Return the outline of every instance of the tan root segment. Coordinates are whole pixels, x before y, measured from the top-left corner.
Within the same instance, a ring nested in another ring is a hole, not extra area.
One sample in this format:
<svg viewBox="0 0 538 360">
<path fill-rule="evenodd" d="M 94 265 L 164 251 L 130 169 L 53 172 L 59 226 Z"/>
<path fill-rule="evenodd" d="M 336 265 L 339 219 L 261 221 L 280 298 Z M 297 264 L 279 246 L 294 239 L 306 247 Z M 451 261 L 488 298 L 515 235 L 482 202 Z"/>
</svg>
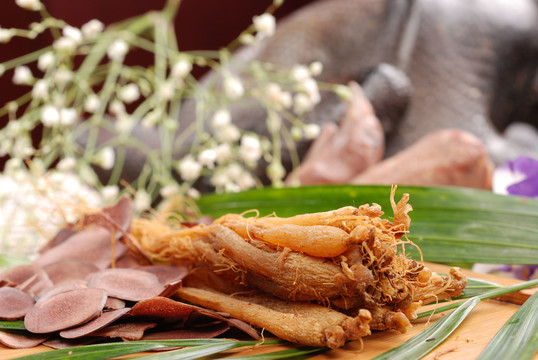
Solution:
<svg viewBox="0 0 538 360">
<path fill-rule="evenodd" d="M 192 269 L 184 284 L 189 285 L 180 294 L 185 300 L 220 311 L 228 312 L 240 319 L 263 328 L 284 339 L 307 345 L 340 347 L 348 340 L 359 339 L 373 330 L 395 329 L 405 331 L 419 306 L 425 301 L 460 296 L 466 284 L 465 277 L 458 268 L 452 268 L 448 276 L 443 277 L 429 270 L 422 263 L 406 258 L 403 245 L 410 242 L 406 237 L 410 224 L 408 194 L 404 194 L 398 203 L 394 202 L 395 190 L 393 186 L 390 199 L 394 216 L 393 221 L 381 218 L 384 213 L 379 205 L 348 206 L 332 211 L 298 215 L 293 217 L 246 217 L 229 213 L 210 224 L 173 229 L 150 219 L 135 219 L 132 224 L 131 236 L 138 250 L 142 249 L 143 255 L 153 261 L 187 265 Z M 341 322 L 327 323 L 334 313 L 341 318 Z M 257 295 L 236 295 L 256 291 Z"/>
</svg>

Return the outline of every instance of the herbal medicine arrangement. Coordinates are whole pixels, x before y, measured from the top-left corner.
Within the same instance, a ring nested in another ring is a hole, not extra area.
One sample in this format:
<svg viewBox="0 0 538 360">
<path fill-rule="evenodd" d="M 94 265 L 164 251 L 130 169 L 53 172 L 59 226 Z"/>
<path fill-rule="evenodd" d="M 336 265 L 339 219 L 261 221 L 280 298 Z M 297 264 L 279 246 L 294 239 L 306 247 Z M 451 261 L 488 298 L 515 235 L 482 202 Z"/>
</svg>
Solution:
<svg viewBox="0 0 538 360">
<path fill-rule="evenodd" d="M 320 100 L 319 90 L 322 86 L 345 99 L 350 96 L 347 86 L 322 84 L 314 80 L 324 69 L 320 62 L 284 68 L 255 62 L 238 74 L 230 59 L 238 46 L 246 47 L 274 34 L 276 23 L 272 14 L 283 2 L 275 0 L 265 13 L 253 17 L 252 25 L 226 48 L 212 53 L 178 52 L 171 23 L 180 7 L 180 0 L 168 0 L 164 9 L 108 26 L 94 19 L 79 29 L 51 16 L 39 0 L 15 0 L 21 8 L 41 13 L 43 20 L 25 29 L 0 28 L 0 42 L 6 42 L 15 36 L 32 38 L 49 31 L 54 39 L 50 47 L 0 64 L 0 73 L 11 76 L 16 86 L 28 86 L 29 93 L 1 107 L 0 114 L 11 119 L 0 132 L 0 153 L 9 157 L 5 172 L 16 186 L 37 191 L 33 204 L 14 204 L 31 207 L 44 199 L 55 199 L 48 214 L 31 214 L 34 226 L 52 241 L 37 254 L 44 240 L 18 249 L 20 243 L 3 245 L 18 255 L 31 257 L 32 262 L 12 267 L 1 275 L 3 297 L 28 306 L 2 315 L 0 342 L 13 347 L 30 347 L 45 341 L 98 337 L 131 340 L 48 352 L 51 358 L 77 354 L 106 358 L 156 349 L 185 347 L 179 350 L 146 357 L 195 358 L 242 347 L 278 344 L 299 344 L 263 358 L 309 356 L 344 347 L 349 340 L 361 340 L 375 331 L 409 329 L 414 319 L 430 315 L 425 312 L 417 313 L 422 305 L 460 296 L 471 299 L 447 306 L 457 309 L 400 347 L 382 356 L 421 357 L 443 342 L 481 300 L 537 285 L 536 280 L 508 287 L 468 279 L 458 267 L 447 268 L 448 274 L 435 273 L 422 263 L 421 248 L 429 259 L 431 246 L 413 242 L 409 214 L 414 195 L 426 194 L 417 188 L 396 198 L 396 187 L 383 189 L 385 206 L 366 201 L 336 206 L 329 211 L 309 212 L 297 209 L 295 217 L 233 211 L 217 214 L 229 204 L 248 206 L 250 200 L 228 201 L 227 193 L 264 194 L 246 191 L 262 184 L 255 167 L 262 158 L 268 165 L 265 175 L 278 192 L 286 175 L 280 150 L 284 143 L 293 156 L 295 141 L 317 138 L 319 126 L 303 123 L 304 117 Z M 266 109 L 269 138 L 239 129 L 228 108 L 244 98 L 252 98 Z M 494 215 L 502 214 L 518 224 L 536 215 L 536 203 L 522 204 L 510 199 L 503 203 L 480 193 L 473 200 L 488 202 Z M 129 147 L 138 150 L 144 162 L 143 170 L 129 183 L 122 181 Z M 192 76 L 193 66 L 209 67 L 219 78 L 220 88 L 207 87 Z M 530 297 L 514 319 L 535 328 L 536 296 Z M 154 66 L 144 68 L 125 64 L 125 60 L 134 49 L 154 55 Z M 532 357 L 533 338 L 526 332 L 507 350 Z M 183 129 L 180 115 L 183 104 L 194 99 L 196 103 L 194 125 Z M 159 133 L 160 148 L 151 148 L 133 134 L 140 130 Z M 71 283 L 67 292 L 52 284 L 75 274 L 74 269 L 82 270 L 83 285 Z M 204 178 L 217 195 L 218 205 L 211 204 L 212 198 L 201 196 L 196 186 Z M 488 347 L 485 354 L 500 353 L 510 328 Z M 84 302 L 90 306 L 84 311 L 72 311 L 73 317 L 63 316 L 61 308 Z M 210 224 L 199 223 L 198 214 L 205 209 L 214 216 Z M 137 325 L 138 337 L 122 332 L 121 324 Z M 188 143 L 189 153 L 178 159 L 174 157 L 174 149 Z M 237 340 L 219 336 L 232 328 L 240 333 Z M 34 129 L 44 129 L 40 143 L 31 143 Z M 159 197 L 163 208 L 143 215 Z M 461 202 L 446 209 L 451 217 L 461 211 Z M 441 236 L 444 230 L 431 226 L 428 236 Z M 530 257 L 535 248 L 523 239 L 516 245 L 528 248 Z M 323 208 L 323 190 L 317 189 L 318 207 Z M 195 340 L 184 332 L 197 328 Z M 425 202 L 418 201 L 419 222 Z M 37 281 L 44 271 L 49 283 Z M 56 313 L 60 318 L 46 318 L 45 313 Z M 16 235 L 12 225 L 5 238 Z M 188 134 L 196 134 L 194 142 L 187 142 Z M 191 340 L 175 339 L 179 332 Z M 341 189 L 343 194 L 352 194 L 354 190 Z M 156 337 L 163 330 L 175 332 Z M 474 295 L 469 283 L 480 290 Z M 268 190 L 274 200 L 281 196 Z M 265 329 L 272 340 L 263 339 Z M 416 251 L 412 260 L 406 252 Z M 303 199 L 313 196 L 305 190 Z"/>
</svg>

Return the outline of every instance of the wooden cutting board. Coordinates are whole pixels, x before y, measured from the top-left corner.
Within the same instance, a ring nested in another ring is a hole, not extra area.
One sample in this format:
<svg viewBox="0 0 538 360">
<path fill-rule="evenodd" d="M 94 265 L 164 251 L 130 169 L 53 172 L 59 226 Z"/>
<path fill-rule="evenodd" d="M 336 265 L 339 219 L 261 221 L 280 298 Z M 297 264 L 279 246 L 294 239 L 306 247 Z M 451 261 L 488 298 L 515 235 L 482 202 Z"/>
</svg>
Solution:
<svg viewBox="0 0 538 360">
<path fill-rule="evenodd" d="M 509 297 L 503 298 L 505 301 L 495 300 L 485 300 L 479 303 L 470 314 L 448 339 L 423 359 L 430 360 L 460 360 L 475 359 L 500 329 L 517 310 L 522 302 L 523 303 L 537 288 L 522 291 Z M 345 360 L 370 359 L 402 343 L 425 329 L 443 315 L 435 315 L 430 319 L 423 319 L 413 322 L 413 328 L 404 334 L 394 331 L 377 332 L 363 339 L 362 343 L 358 341 L 351 342 L 340 349 L 329 351 L 311 358 L 315 360 Z M 50 350 L 45 345 L 30 349 L 9 349 L 0 345 L 0 359 L 9 359 Z M 464 271 L 469 276 L 491 281 L 504 285 L 511 285 L 520 282 L 513 279 Z M 448 268 L 442 265 L 434 264 L 427 264 L 432 270 L 442 273 L 448 272 Z M 263 352 L 275 351 L 285 349 L 285 346 L 263 346 Z M 239 352 L 243 355 L 261 352 L 260 349 L 249 349 Z M 538 353 L 534 358 L 538 359 Z"/>
</svg>

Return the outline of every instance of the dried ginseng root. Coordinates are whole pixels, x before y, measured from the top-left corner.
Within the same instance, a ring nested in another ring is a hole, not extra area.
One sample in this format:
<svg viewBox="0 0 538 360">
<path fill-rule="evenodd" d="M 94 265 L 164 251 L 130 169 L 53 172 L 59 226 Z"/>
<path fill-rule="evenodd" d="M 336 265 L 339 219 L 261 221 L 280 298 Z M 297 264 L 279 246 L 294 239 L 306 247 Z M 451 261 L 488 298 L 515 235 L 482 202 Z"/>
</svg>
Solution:
<svg viewBox="0 0 538 360">
<path fill-rule="evenodd" d="M 422 263 L 405 257 L 404 244 L 411 243 L 406 237 L 410 224 L 408 194 L 404 194 L 397 204 L 394 199 L 395 187 L 389 196 L 394 214 L 392 221 L 381 217 L 384 213 L 379 205 L 363 205 L 357 208 L 349 206 L 332 211 L 299 215 L 287 218 L 273 217 L 248 217 L 230 214 L 215 220 L 212 224 L 172 229 L 153 220 L 137 219 L 133 221 L 130 234 L 137 250 L 153 261 L 166 262 L 189 266 L 190 274 L 183 284 L 190 286 L 179 293 L 188 301 L 220 311 L 231 312 L 226 306 L 236 310 L 233 316 L 266 329 L 279 337 L 310 346 L 315 338 L 316 346 L 340 347 L 348 340 L 359 339 L 373 330 L 395 329 L 403 332 L 408 328 L 417 308 L 426 301 L 454 297 L 461 294 L 467 281 L 460 269 L 452 268 L 449 275 L 444 277 L 429 270 Z M 349 326 L 321 325 L 327 309 L 346 317 L 345 323 L 360 323 L 359 330 L 347 330 Z M 245 303 L 271 309 L 279 320 L 266 322 L 259 311 L 245 312 Z M 305 318 L 300 329 L 293 325 L 293 318 L 300 315 Z M 234 295 L 256 290 L 256 298 Z M 299 331 L 306 331 L 311 337 L 303 337 Z M 284 308 L 280 303 L 290 304 Z"/>
</svg>

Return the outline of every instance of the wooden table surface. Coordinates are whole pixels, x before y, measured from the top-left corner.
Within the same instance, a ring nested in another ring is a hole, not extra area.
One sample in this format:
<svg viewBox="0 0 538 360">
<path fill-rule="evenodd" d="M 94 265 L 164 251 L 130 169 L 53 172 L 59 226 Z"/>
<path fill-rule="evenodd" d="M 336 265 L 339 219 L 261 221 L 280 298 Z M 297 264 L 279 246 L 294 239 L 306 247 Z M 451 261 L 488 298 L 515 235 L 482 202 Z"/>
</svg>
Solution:
<svg viewBox="0 0 538 360">
<path fill-rule="evenodd" d="M 508 299 L 511 302 L 495 300 L 485 300 L 479 303 L 451 336 L 424 358 L 430 360 L 458 360 L 475 359 L 499 330 L 515 312 L 519 308 L 519 304 L 531 295 L 536 288 L 522 291 Z M 311 357 L 315 360 L 345 360 L 370 359 L 402 343 L 425 329 L 442 315 L 435 315 L 430 319 L 425 318 L 413 322 L 413 328 L 404 334 L 394 331 L 377 332 L 363 339 L 362 345 L 359 340 L 351 342 L 342 348 Z M 43 345 L 30 349 L 8 349 L 0 345 L 0 359 L 11 359 L 22 356 L 51 350 Z M 511 285 L 519 282 L 517 280 L 465 271 L 468 276 L 491 281 L 504 285 Z M 428 264 L 429 267 L 438 272 L 447 272 L 447 267 L 435 264 Z M 281 350 L 287 347 L 280 346 L 264 346 L 262 352 Z M 241 354 L 259 353 L 260 349 L 249 349 L 241 351 Z M 534 357 L 538 359 L 538 355 Z"/>
</svg>

